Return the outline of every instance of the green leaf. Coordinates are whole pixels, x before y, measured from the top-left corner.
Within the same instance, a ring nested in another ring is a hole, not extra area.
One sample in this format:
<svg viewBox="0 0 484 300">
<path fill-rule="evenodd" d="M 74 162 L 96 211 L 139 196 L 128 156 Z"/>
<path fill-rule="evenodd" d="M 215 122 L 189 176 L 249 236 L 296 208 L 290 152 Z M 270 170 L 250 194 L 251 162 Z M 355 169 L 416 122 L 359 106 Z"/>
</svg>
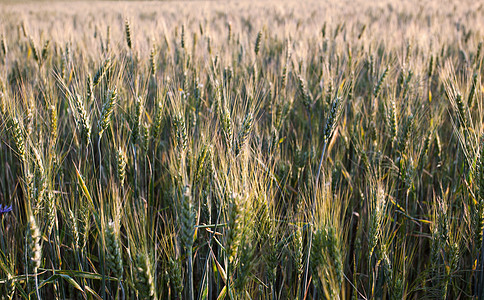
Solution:
<svg viewBox="0 0 484 300">
<path fill-rule="evenodd" d="M 227 286 L 224 286 L 219 295 L 217 298 L 217 300 L 220 300 L 225 299 L 226 294 L 227 290 Z"/>
<path fill-rule="evenodd" d="M 93 290 L 88 286 L 85 286 L 86 291 L 92 294 L 96 299 L 101 300 L 103 299 Z"/>
</svg>

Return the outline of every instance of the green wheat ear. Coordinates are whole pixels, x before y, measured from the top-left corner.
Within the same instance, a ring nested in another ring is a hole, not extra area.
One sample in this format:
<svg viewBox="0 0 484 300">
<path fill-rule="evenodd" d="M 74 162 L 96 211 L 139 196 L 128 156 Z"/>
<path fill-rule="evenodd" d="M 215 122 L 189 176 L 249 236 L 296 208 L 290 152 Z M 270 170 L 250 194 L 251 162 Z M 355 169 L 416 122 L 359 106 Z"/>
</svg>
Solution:
<svg viewBox="0 0 484 300">
<path fill-rule="evenodd" d="M 130 50 L 132 49 L 132 43 L 131 32 L 130 25 L 128 19 L 125 19 L 125 29 L 126 41 L 127 45 Z"/>
<path fill-rule="evenodd" d="M 121 279 L 123 278 L 123 262 L 120 244 L 119 241 L 119 235 L 114 222 L 112 220 L 108 222 L 107 227 L 105 231 L 106 241 L 107 254 L 106 256 L 108 269 L 112 271 L 116 278 Z"/>
<path fill-rule="evenodd" d="M 480 251 L 481 247 L 483 236 L 482 236 L 484 228 L 484 137 L 481 137 L 480 146 L 479 144 L 480 149 L 478 154 L 476 166 L 477 172 L 476 177 L 477 187 L 476 192 L 477 198 L 475 203 L 474 203 L 471 216 L 474 229 L 474 239 L 476 247 Z"/>
<path fill-rule="evenodd" d="M 239 131 L 238 135 L 234 149 L 235 155 L 237 156 L 240 154 L 241 150 L 247 142 L 248 140 L 253 127 L 253 115 L 250 111 L 249 113 L 247 113 L 244 119 L 240 130 Z"/>
<path fill-rule="evenodd" d="M 141 128 L 142 124 L 141 123 L 143 107 L 142 101 L 141 97 L 137 97 L 135 100 L 135 108 L 132 133 L 132 140 L 133 144 L 137 144 L 140 142 L 141 138 Z"/>
<path fill-rule="evenodd" d="M 182 24 L 181 31 L 180 44 L 182 49 L 185 49 L 185 26 L 183 25 Z"/>
<path fill-rule="evenodd" d="M 50 136 L 52 141 L 54 142 L 57 140 L 58 136 L 58 123 L 57 110 L 55 106 L 56 105 L 53 105 L 49 106 L 50 128 Z"/>
<path fill-rule="evenodd" d="M 111 65 L 111 61 L 110 58 L 107 58 L 102 64 L 97 71 L 94 77 L 92 82 L 92 86 L 96 86 L 99 84 L 106 74 L 108 70 Z M 89 95 L 92 95 L 92 92 L 90 91 L 91 87 L 91 85 L 89 85 Z"/>
<path fill-rule="evenodd" d="M 33 215 L 30 215 L 27 227 L 26 235 L 27 239 L 28 262 L 29 274 L 35 274 L 40 266 L 41 265 L 42 251 L 40 243 L 40 239 L 41 237 L 39 228 L 35 219 Z"/>
<path fill-rule="evenodd" d="M 176 143 L 178 150 L 179 148 L 179 153 L 182 153 L 187 150 L 188 144 L 188 140 L 187 131 L 184 118 L 179 114 L 175 117 L 174 124 L 176 135 Z"/>
<path fill-rule="evenodd" d="M 156 48 L 153 46 L 150 53 L 150 73 L 153 77 L 156 73 L 156 54 Z"/>
<path fill-rule="evenodd" d="M 117 91 L 115 87 L 113 90 L 108 91 L 107 99 L 106 100 L 103 106 L 98 125 L 99 134 L 101 137 L 103 133 L 107 128 L 111 122 L 111 117 L 115 107 L 117 99 Z"/>
<path fill-rule="evenodd" d="M 82 141 L 86 146 L 90 143 L 91 131 L 91 127 L 89 115 L 87 113 L 85 109 L 84 104 L 80 96 L 76 95 L 74 98 L 74 105 L 77 112 L 77 116 L 76 121 L 81 131 L 81 137 Z"/>
<path fill-rule="evenodd" d="M 151 127 L 152 129 L 152 138 L 156 140 L 159 136 L 162 130 L 163 122 L 163 117 L 164 109 L 163 105 L 161 101 L 157 101 L 156 105 L 156 109 L 153 126 Z"/>
<path fill-rule="evenodd" d="M 151 263 L 147 254 L 143 253 L 137 253 L 135 262 L 136 270 L 135 268 L 136 280 L 136 286 L 140 299 L 157 299 L 155 289 L 155 285 L 152 273 L 152 268 Z"/>
<path fill-rule="evenodd" d="M 240 196 L 234 193 L 228 196 L 228 224 L 227 228 L 228 232 L 226 235 L 226 243 L 225 247 L 228 258 L 230 262 L 233 262 L 235 258 L 237 253 L 237 249 L 240 242 L 241 234 L 241 224 L 243 213 L 240 201 Z"/>
<path fill-rule="evenodd" d="M 2 35 L 0 39 L 0 48 L 2 51 L 4 57 L 6 57 L 8 52 L 8 49 L 6 40 L 4 35 Z"/>
<path fill-rule="evenodd" d="M 12 136 L 17 152 L 18 155 L 21 161 L 24 162 L 26 157 L 25 158 L 24 134 L 20 126 L 20 124 L 16 116 L 12 117 L 8 119 L 9 124 L 8 124 L 11 129 Z"/>
<path fill-rule="evenodd" d="M 376 98 L 378 97 L 384 82 L 388 74 L 389 70 L 388 66 L 381 75 L 373 91 L 373 95 L 375 99 Z"/>
<path fill-rule="evenodd" d="M 232 145 L 233 141 L 233 126 L 232 119 L 230 113 L 230 112 L 225 106 L 224 109 L 220 112 L 220 116 L 222 128 L 224 132 L 225 141 L 226 145 Z"/>
<path fill-rule="evenodd" d="M 229 22 L 227 25 L 227 31 L 228 29 L 227 38 L 227 42 L 230 43 L 232 35 L 232 24 Z"/>
<path fill-rule="evenodd" d="M 372 208 L 370 216 L 369 225 L 368 241 L 369 253 L 369 257 L 371 258 L 376 248 L 377 243 L 381 235 L 382 226 L 382 222 L 384 217 L 386 213 L 387 203 L 387 198 L 385 192 L 381 186 L 377 186 L 377 187 L 372 196 L 372 202 L 371 204 Z"/>
<path fill-rule="evenodd" d="M 259 31 L 257 35 L 257 36 L 254 48 L 255 55 L 257 56 L 260 50 L 260 48 L 262 37 L 262 31 Z"/>
<path fill-rule="evenodd" d="M 302 102 L 304 106 L 308 112 L 311 111 L 313 99 L 312 100 L 312 96 L 307 86 L 306 80 L 300 75 L 298 76 L 298 80 L 299 86 L 298 84 L 300 94 L 302 99 Z"/>
<path fill-rule="evenodd" d="M 0 79 L 0 111 L 1 117 L 6 117 L 7 115 L 7 104 L 6 106 L 7 100 L 7 96 L 5 92 L 5 88 L 3 83 Z"/>
<path fill-rule="evenodd" d="M 168 260 L 168 262 L 169 278 L 174 290 L 174 295 L 181 299 L 181 296 L 183 289 L 182 269 L 180 265 L 180 261 L 171 257 Z"/>
<path fill-rule="evenodd" d="M 57 203 L 55 194 L 50 190 L 49 190 L 46 197 L 45 201 L 47 220 L 46 219 L 47 227 L 47 234 L 49 235 L 51 234 L 53 229 L 56 224 L 57 218 Z"/>
<path fill-rule="evenodd" d="M 469 92 L 467 104 L 469 108 L 472 108 L 474 101 L 475 96 L 476 88 L 478 84 L 478 74 L 476 73 L 474 73 L 472 79 L 471 88 Z"/>
<path fill-rule="evenodd" d="M 181 203 L 180 221 L 181 225 L 180 240 L 181 244 L 185 251 L 187 258 L 187 272 L 188 278 L 186 288 L 189 299 L 193 299 L 193 265 L 192 250 L 194 242 L 195 229 L 196 221 L 196 214 L 193 203 L 190 187 L 187 185 L 182 188 Z"/>
<path fill-rule="evenodd" d="M 48 39 L 44 44 L 44 45 L 41 52 L 41 57 L 42 61 L 45 61 L 47 59 L 48 51 L 50 43 L 50 42 Z"/>
<path fill-rule="evenodd" d="M 398 127 L 397 114 L 396 103 L 393 97 L 390 101 L 389 106 L 390 106 L 387 110 L 387 118 L 390 130 L 390 137 L 393 142 L 396 138 L 398 133 Z"/>
<path fill-rule="evenodd" d="M 125 180 L 127 159 L 124 151 L 123 151 L 121 147 L 116 151 L 116 162 L 117 170 L 116 168 L 117 176 L 118 180 L 120 184 L 120 186 L 123 186 Z"/>
<path fill-rule="evenodd" d="M 29 40 L 30 48 L 32 52 L 34 58 L 37 63 L 40 63 L 40 59 L 41 57 L 33 39 L 30 35 L 29 38 Z"/>
<path fill-rule="evenodd" d="M 336 97 L 338 98 L 335 98 L 331 105 L 331 106 L 325 125 L 323 132 L 323 140 L 325 141 L 329 141 L 329 140 L 333 134 L 338 122 L 342 112 L 342 100 L 340 97 Z"/>
</svg>

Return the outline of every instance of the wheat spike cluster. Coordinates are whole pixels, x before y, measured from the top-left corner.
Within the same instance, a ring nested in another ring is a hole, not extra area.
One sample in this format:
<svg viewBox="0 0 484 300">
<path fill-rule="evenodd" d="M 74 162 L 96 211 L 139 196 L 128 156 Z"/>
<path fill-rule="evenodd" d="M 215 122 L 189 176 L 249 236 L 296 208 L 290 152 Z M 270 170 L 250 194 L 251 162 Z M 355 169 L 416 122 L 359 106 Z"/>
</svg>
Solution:
<svg viewBox="0 0 484 300">
<path fill-rule="evenodd" d="M 198 1 L 128 1 L 24 2 L 0 1 L 0 299 L 200 299 L 299 299 L 484 299 L 484 2 L 466 0 L 352 1 Z"/>
</svg>

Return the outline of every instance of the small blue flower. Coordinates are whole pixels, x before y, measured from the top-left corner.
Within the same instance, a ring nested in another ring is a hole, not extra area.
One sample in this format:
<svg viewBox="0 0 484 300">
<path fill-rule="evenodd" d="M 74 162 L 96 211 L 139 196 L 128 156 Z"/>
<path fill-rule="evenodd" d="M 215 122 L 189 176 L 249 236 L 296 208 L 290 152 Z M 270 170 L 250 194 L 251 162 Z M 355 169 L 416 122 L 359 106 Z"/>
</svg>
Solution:
<svg viewBox="0 0 484 300">
<path fill-rule="evenodd" d="M 12 211 L 12 206 L 8 206 L 2 207 L 1 203 L 0 205 L 0 216 L 5 213 L 7 213 L 11 211 Z"/>
</svg>

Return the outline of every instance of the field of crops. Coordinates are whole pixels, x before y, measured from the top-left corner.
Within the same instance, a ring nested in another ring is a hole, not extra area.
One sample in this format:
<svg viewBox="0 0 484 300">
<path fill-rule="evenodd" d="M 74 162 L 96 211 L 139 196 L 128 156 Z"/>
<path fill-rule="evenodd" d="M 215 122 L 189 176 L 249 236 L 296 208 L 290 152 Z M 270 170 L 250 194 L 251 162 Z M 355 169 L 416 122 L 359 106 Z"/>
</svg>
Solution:
<svg viewBox="0 0 484 300">
<path fill-rule="evenodd" d="M 271 2 L 73 2 L 0 4 L 0 299 L 480 299 L 484 299 L 484 49 L 484 4 L 477 1 L 312 1 L 289 1 Z"/>
</svg>

